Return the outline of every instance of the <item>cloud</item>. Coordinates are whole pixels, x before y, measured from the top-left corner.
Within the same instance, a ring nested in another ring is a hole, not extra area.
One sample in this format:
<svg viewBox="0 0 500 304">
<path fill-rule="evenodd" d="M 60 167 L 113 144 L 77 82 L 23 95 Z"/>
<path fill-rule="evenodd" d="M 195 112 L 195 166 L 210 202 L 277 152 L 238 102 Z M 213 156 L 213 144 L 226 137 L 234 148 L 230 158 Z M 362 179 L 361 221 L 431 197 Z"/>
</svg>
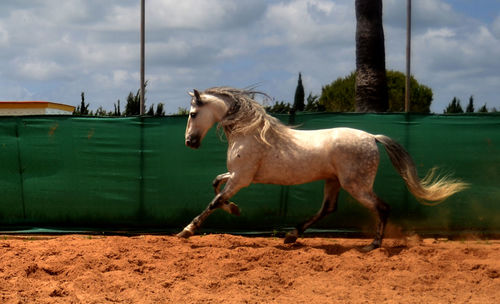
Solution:
<svg viewBox="0 0 500 304">
<path fill-rule="evenodd" d="M 279 45 L 290 45 L 310 47 L 314 47 L 318 45 L 326 45 L 334 42 L 338 44 L 352 43 L 353 37 L 348 34 L 353 33 L 355 24 L 351 21 L 354 16 L 354 12 L 351 5 L 347 4 L 339 4 L 330 1 L 316 0 L 312 1 L 300 0 L 283 2 L 269 6 L 265 18 L 266 25 L 263 29 L 267 36 L 264 40 L 265 44 L 270 46 Z"/>
<path fill-rule="evenodd" d="M 0 47 L 7 46 L 9 42 L 9 34 L 2 24 L 0 22 Z"/>
<path fill-rule="evenodd" d="M 434 100 L 430 110 L 440 113 L 455 95 L 464 100 L 471 95 L 476 96 L 476 101 L 491 104 L 500 102 L 494 99 L 496 88 L 490 85 L 497 77 L 500 64 L 496 58 L 500 48 L 498 37 L 495 37 L 495 24 L 491 29 L 483 22 L 459 13 L 447 3 L 441 0 L 412 1 L 412 74 L 416 76 L 418 81 L 431 87 L 434 92 Z M 406 25 L 406 1 L 388 0 L 384 2 L 384 17 L 386 37 L 386 53 L 388 68 L 397 69 L 401 71 L 405 71 Z"/>
<path fill-rule="evenodd" d="M 490 30 L 484 26 L 471 26 L 466 33 L 456 28 L 452 29 L 445 28 L 437 30 L 431 30 L 416 37 L 414 42 L 415 50 L 415 73 L 425 75 L 430 86 L 438 89 L 438 99 L 434 106 L 444 107 L 455 95 L 463 99 L 475 94 L 477 100 L 490 103 L 495 87 L 487 84 L 498 80 L 498 72 L 500 64 L 497 59 L 500 48 L 500 41 L 494 37 Z"/>
<path fill-rule="evenodd" d="M 266 1 L 239 2 L 227 0 L 204 0 L 206 1 L 190 0 L 181 1 L 173 0 L 164 1 L 156 0 L 152 0 L 148 5 L 151 18 L 148 20 L 152 26 L 163 29 L 186 30 L 195 30 L 199 31 L 216 30 L 221 30 L 225 31 L 240 27 L 245 27 L 256 21 L 265 10 L 266 6 Z"/>
<path fill-rule="evenodd" d="M 148 103 L 166 102 L 167 112 L 173 112 L 188 102 L 185 92 L 194 88 L 204 89 L 211 86 L 226 85 L 241 87 L 259 83 L 259 89 L 280 100 L 292 101 L 299 71 L 302 72 L 305 91 L 320 94 L 321 87 L 341 76 L 345 76 L 355 68 L 355 20 L 354 1 L 324 0 L 243 1 L 225 0 L 147 0 L 146 5 L 146 77 L 149 81 L 148 90 Z M 0 73 L 0 83 L 16 89 L 2 91 L 1 98 L 28 98 L 51 99 L 76 105 L 83 90 L 94 109 L 101 105 L 106 109 L 112 109 L 112 104 L 118 99 L 124 100 L 130 91 L 135 92 L 139 86 L 139 0 L 84 0 L 60 1 L 52 0 L 10 1 L 0 1 L 0 58 L 4 66 Z M 419 81 L 433 88 L 435 95 L 433 110 L 439 112 L 455 95 L 466 99 L 471 94 L 493 106 L 497 90 L 499 64 L 496 59 L 500 49 L 500 15 L 490 24 L 458 13 L 453 3 L 440 0 L 413 0 L 413 72 Z M 387 67 L 404 71 L 406 1 L 384 0 L 384 21 Z"/>
<path fill-rule="evenodd" d="M 497 39 L 500 39 L 500 15 L 498 15 L 494 21 L 492 25 L 492 31 L 493 33 Z"/>
<path fill-rule="evenodd" d="M 40 61 L 36 59 L 32 58 L 17 58 L 15 64 L 16 68 L 15 73 L 21 78 L 29 80 L 45 81 L 50 80 L 63 78 L 67 76 L 66 71 L 61 65 L 54 61 Z"/>
</svg>

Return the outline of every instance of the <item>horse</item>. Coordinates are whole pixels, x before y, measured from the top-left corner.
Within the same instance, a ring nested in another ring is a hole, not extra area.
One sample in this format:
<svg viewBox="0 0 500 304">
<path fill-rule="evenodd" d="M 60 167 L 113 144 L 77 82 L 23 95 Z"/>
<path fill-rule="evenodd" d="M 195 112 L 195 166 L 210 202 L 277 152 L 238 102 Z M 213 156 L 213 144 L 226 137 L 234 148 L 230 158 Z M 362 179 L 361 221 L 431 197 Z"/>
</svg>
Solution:
<svg viewBox="0 0 500 304">
<path fill-rule="evenodd" d="M 213 181 L 215 196 L 203 212 L 192 220 L 177 236 L 184 238 L 190 238 L 213 211 L 220 208 L 231 214 L 239 215 L 240 211 L 237 205 L 229 201 L 239 190 L 253 183 L 288 185 L 296 185 L 324 179 L 324 196 L 321 208 L 314 216 L 297 225 L 295 229 L 285 235 L 284 243 L 294 243 L 303 232 L 317 221 L 336 210 L 339 191 L 342 188 L 374 214 L 376 219 L 376 232 L 374 240 L 362 250 L 369 251 L 381 246 L 385 228 L 391 207 L 374 193 L 373 186 L 379 162 L 378 142 L 384 146 L 392 163 L 405 182 L 410 192 L 418 199 L 429 202 L 439 202 L 466 188 L 467 184 L 448 176 L 435 176 L 435 170 L 431 170 L 423 179 L 419 178 L 413 160 L 409 154 L 399 143 L 385 135 L 374 135 L 364 131 L 345 127 L 315 130 L 299 130 L 285 125 L 275 118 L 267 114 L 264 108 L 254 99 L 257 94 L 265 94 L 251 90 L 226 87 L 213 87 L 200 92 L 196 89 L 188 93 L 191 97 L 190 109 L 185 134 L 185 145 L 194 149 L 198 149 L 209 129 L 217 122 L 227 138 L 227 172 L 219 175 Z"/>
</svg>

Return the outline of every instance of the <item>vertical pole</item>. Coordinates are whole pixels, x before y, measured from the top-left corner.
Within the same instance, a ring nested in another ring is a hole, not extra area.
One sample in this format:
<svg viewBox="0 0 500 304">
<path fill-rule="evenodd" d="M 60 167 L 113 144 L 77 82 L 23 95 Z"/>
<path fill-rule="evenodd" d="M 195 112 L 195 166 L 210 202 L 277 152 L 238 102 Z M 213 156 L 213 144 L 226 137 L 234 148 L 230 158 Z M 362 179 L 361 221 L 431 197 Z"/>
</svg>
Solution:
<svg viewBox="0 0 500 304">
<path fill-rule="evenodd" d="M 410 124 L 409 122 L 410 118 L 409 114 L 410 110 L 410 94 L 411 86 L 410 88 L 411 70 L 411 0 L 407 0 L 407 24 L 406 47 L 406 72 L 405 95 L 405 132 L 405 147 L 409 152 L 410 148 Z M 405 213 L 409 215 L 409 195 L 405 188 L 403 191 L 405 198 Z"/>
<path fill-rule="evenodd" d="M 140 58 L 141 65 L 140 70 L 140 82 L 141 80 L 140 87 L 140 116 L 144 115 L 145 106 L 144 102 L 145 88 L 145 0 L 141 0 L 141 25 Z"/>
<path fill-rule="evenodd" d="M 411 0 L 407 0 L 407 24 L 406 47 L 406 74 L 405 97 L 405 112 L 409 113 L 410 109 L 410 91 L 411 63 Z"/>
<path fill-rule="evenodd" d="M 141 220 L 145 217 L 144 194 L 144 116 L 143 118 L 145 107 L 144 99 L 145 91 L 145 25 L 145 0 L 141 0 L 141 44 L 140 59 L 141 63 L 140 80 L 140 117 L 139 119 L 140 123 L 140 164 L 139 168 L 140 172 L 139 183 L 139 207 L 137 215 L 138 219 Z"/>
</svg>

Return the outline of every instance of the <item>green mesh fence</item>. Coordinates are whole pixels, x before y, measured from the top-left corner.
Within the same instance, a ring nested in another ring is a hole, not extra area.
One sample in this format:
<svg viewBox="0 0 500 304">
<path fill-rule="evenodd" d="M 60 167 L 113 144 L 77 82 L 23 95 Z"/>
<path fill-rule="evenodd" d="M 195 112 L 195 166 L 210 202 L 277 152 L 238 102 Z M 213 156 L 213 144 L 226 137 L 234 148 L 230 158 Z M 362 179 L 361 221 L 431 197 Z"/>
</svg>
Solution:
<svg viewBox="0 0 500 304">
<path fill-rule="evenodd" d="M 186 117 L 138 118 L 35 117 L 0 117 L 0 226 L 3 231 L 16 231 L 40 227 L 64 230 L 149 231 L 178 231 L 204 209 L 213 197 L 212 180 L 217 174 L 225 172 L 226 143 L 213 128 L 198 151 L 183 146 Z M 311 129 L 338 127 L 352 127 L 392 137 L 405 146 L 413 157 L 421 175 L 435 165 L 471 184 L 470 188 L 435 207 L 421 205 L 407 191 L 403 182 L 390 163 L 384 150 L 380 147 L 381 161 L 374 189 L 392 208 L 390 222 L 398 229 L 423 233 L 446 234 L 471 231 L 492 234 L 500 233 L 500 115 L 460 115 L 456 116 L 391 114 L 341 114 L 319 113 L 297 115 L 291 120 L 298 128 Z M 203 226 L 208 230 L 249 232 L 280 230 L 294 225 L 317 212 L 321 204 L 323 181 L 297 186 L 253 185 L 240 191 L 233 199 L 241 208 L 242 214 L 239 218 L 217 210 Z M 337 212 L 317 223 L 314 228 L 340 231 L 373 232 L 373 222 L 370 212 L 342 191 Z M 287 123 L 291 118 L 283 114 L 280 119 Z"/>
</svg>

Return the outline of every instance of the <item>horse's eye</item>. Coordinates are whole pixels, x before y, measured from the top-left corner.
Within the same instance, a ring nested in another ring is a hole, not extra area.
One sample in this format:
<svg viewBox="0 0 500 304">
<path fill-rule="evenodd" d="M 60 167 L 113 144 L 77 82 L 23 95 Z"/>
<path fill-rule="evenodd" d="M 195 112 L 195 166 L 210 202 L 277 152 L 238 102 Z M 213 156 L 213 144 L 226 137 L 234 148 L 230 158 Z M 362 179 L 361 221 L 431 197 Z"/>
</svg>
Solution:
<svg viewBox="0 0 500 304">
<path fill-rule="evenodd" d="M 197 112 L 192 112 L 191 114 L 190 112 L 190 117 L 194 119 L 197 115 Z"/>
</svg>

